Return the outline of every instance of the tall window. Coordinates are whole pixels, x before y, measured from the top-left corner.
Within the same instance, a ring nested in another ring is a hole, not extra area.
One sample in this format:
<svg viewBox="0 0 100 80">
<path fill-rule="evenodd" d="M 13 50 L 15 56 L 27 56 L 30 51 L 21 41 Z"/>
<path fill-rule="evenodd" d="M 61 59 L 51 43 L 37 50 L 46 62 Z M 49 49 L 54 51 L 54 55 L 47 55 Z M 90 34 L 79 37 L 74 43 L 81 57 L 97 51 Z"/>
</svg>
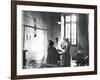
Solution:
<svg viewBox="0 0 100 80">
<path fill-rule="evenodd" d="M 72 15 L 65 15 L 65 21 L 64 19 L 65 25 L 64 29 L 65 27 L 65 38 L 68 38 L 72 45 L 76 45 L 76 31 L 77 21 L 77 17 L 78 16 L 74 15 L 70 14 Z"/>
</svg>

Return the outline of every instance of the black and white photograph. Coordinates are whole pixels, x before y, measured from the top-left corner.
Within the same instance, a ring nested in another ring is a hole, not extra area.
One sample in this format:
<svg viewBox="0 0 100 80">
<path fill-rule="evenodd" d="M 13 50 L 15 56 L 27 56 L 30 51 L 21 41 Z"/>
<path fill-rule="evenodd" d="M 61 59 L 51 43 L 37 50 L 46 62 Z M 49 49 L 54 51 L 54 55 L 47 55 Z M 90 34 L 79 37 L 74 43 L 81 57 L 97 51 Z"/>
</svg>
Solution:
<svg viewBox="0 0 100 80">
<path fill-rule="evenodd" d="M 97 68 L 97 60 L 96 62 L 97 56 L 97 50 L 96 52 L 97 45 L 96 38 L 97 40 L 96 27 L 97 27 L 96 23 L 97 15 L 96 17 L 97 10 L 96 6 L 90 5 L 81 5 L 67 4 L 51 3 L 31 2 L 23 2 L 17 1 L 19 2 L 13 2 L 12 7 L 12 58 L 12 77 L 19 79 L 26 78 L 34 78 L 53 77 L 64 76 L 81 75 L 96 74 Z"/>
<path fill-rule="evenodd" d="M 23 27 L 22 25 L 23 31 L 22 29 L 23 36 L 22 41 L 23 39 L 23 49 L 22 47 L 23 52 L 22 61 L 23 59 L 23 64 L 22 68 L 25 69 L 45 68 L 65 67 L 70 67 L 85 66 L 89 66 L 89 51 L 88 26 L 88 14 L 68 13 L 63 13 L 49 12 L 45 12 L 27 11 L 22 11 L 22 21 Z"/>
</svg>

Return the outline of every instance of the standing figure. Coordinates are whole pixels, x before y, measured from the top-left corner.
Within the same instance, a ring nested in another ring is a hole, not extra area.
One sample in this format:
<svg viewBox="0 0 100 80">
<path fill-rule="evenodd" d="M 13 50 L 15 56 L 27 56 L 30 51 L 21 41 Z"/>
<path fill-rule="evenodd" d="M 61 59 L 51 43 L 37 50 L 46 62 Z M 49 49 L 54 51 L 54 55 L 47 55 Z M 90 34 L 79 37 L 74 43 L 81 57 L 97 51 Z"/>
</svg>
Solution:
<svg viewBox="0 0 100 80">
<path fill-rule="evenodd" d="M 56 37 L 55 41 L 55 45 L 54 45 L 57 50 L 58 48 L 58 42 L 60 40 Z"/>
<path fill-rule="evenodd" d="M 70 48 L 71 45 L 70 44 L 69 39 L 65 39 L 64 37 L 64 41 L 61 46 L 63 50 L 63 66 L 66 67 L 70 67 L 71 65 L 71 61 Z"/>
<path fill-rule="evenodd" d="M 50 64 L 57 65 L 58 56 L 59 56 L 57 51 L 55 47 L 54 46 L 54 42 L 50 40 L 48 50 L 47 60 L 47 64 Z"/>
</svg>

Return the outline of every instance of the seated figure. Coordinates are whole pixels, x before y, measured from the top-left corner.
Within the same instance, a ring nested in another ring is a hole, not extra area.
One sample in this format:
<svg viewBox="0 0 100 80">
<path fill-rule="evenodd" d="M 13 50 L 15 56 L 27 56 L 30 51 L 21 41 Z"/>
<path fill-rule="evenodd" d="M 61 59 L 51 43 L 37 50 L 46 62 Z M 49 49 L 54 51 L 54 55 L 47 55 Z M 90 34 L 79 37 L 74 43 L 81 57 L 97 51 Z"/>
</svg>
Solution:
<svg viewBox="0 0 100 80">
<path fill-rule="evenodd" d="M 57 51 L 55 47 L 54 46 L 54 42 L 50 40 L 48 50 L 47 61 L 46 59 L 47 64 L 56 65 L 57 65 L 57 63 L 59 56 Z"/>
</svg>

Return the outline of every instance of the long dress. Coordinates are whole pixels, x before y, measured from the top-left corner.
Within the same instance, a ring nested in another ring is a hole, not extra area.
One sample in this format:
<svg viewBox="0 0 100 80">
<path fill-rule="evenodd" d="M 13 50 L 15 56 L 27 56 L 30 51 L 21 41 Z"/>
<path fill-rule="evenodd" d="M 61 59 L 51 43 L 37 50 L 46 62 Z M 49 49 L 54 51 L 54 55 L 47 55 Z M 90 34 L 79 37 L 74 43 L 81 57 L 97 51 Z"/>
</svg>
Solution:
<svg viewBox="0 0 100 80">
<path fill-rule="evenodd" d="M 47 60 L 47 64 L 52 64 L 57 65 L 58 56 L 59 56 L 57 51 L 55 47 L 49 47 L 48 50 Z"/>
<path fill-rule="evenodd" d="M 65 49 L 65 52 L 63 53 L 64 63 L 64 67 L 70 67 L 71 65 L 71 61 L 70 48 L 70 43 L 68 43 Z"/>
</svg>

